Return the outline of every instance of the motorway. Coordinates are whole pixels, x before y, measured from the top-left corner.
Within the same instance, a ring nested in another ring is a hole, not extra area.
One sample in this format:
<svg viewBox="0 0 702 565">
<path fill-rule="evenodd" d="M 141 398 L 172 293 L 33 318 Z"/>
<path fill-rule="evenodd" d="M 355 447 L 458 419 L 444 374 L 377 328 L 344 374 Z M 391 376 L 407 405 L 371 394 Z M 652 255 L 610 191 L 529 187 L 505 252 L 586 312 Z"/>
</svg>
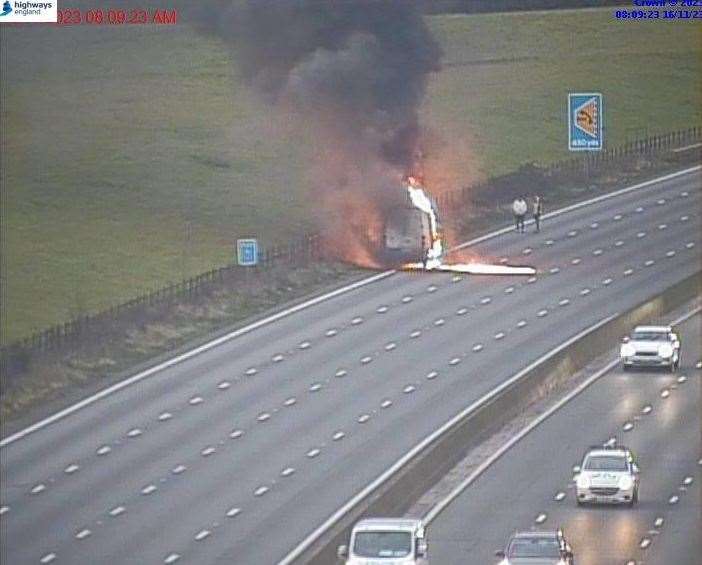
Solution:
<svg viewBox="0 0 702 565">
<path fill-rule="evenodd" d="M 257 565 L 276 563 L 337 509 L 436 428 L 529 363 L 611 313 L 623 311 L 698 271 L 700 264 L 700 216 L 702 177 L 699 169 L 546 219 L 540 234 L 510 232 L 485 241 L 470 249 L 487 258 L 537 266 L 541 274 L 531 278 L 463 277 L 446 274 L 395 274 L 265 325 L 135 383 L 38 430 L 3 443 L 1 450 L 0 522 L 3 563 L 232 563 Z"/>
<path fill-rule="evenodd" d="M 463 565 L 497 563 L 494 552 L 503 548 L 512 533 L 518 530 L 563 528 L 572 547 L 577 565 L 662 564 L 697 565 L 702 551 L 700 505 L 700 482 L 702 478 L 701 423 L 700 411 L 702 370 L 696 365 L 702 357 L 700 318 L 698 313 L 680 326 L 686 348 L 681 369 L 676 374 L 646 370 L 624 373 L 618 368 L 606 374 L 527 435 L 464 491 L 428 527 L 431 563 Z M 640 501 L 635 507 L 577 506 L 575 502 L 573 473 L 588 446 L 606 443 L 611 437 L 632 449 L 641 467 Z"/>
</svg>

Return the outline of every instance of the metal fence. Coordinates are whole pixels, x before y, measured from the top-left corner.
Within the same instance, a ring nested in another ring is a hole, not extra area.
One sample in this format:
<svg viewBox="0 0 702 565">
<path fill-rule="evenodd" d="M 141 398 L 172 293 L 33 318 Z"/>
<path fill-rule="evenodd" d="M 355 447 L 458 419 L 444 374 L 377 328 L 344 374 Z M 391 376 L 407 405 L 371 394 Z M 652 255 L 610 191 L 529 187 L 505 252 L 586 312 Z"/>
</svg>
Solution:
<svg viewBox="0 0 702 565">
<path fill-rule="evenodd" d="M 91 342 L 112 331 L 119 325 L 136 321 L 142 321 L 149 311 L 178 302 L 189 302 L 219 286 L 240 287 L 254 280 L 263 272 L 278 265 L 303 265 L 322 256 L 322 237 L 317 233 L 306 235 L 286 245 L 273 246 L 262 249 L 258 267 L 240 267 L 234 264 L 221 267 L 179 282 L 139 295 L 128 301 L 96 313 L 78 316 L 68 322 L 54 325 L 0 349 L 0 361 L 7 372 L 23 368 L 30 359 L 46 353 L 73 349 L 89 338 Z M 566 175 L 586 178 L 596 172 L 631 159 L 669 153 L 699 143 L 702 138 L 702 126 L 691 128 L 629 142 L 598 153 L 591 153 L 555 163 L 539 169 L 544 176 L 557 178 Z M 440 195 L 437 203 L 440 209 L 456 209 L 464 205 L 475 193 L 483 193 L 500 179 L 492 179 L 480 185 L 466 187 Z"/>
</svg>

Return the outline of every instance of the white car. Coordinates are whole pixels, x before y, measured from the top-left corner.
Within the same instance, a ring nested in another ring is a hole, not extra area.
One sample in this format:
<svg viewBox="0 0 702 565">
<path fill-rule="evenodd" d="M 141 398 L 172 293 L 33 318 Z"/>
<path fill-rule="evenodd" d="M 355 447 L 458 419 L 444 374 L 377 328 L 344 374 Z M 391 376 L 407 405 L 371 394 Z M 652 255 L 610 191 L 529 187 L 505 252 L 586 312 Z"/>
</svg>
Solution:
<svg viewBox="0 0 702 565">
<path fill-rule="evenodd" d="M 680 341 L 677 335 L 670 326 L 637 326 L 629 337 L 625 337 L 620 348 L 620 356 L 625 370 L 635 366 L 658 367 L 665 367 L 673 371 L 679 367 L 681 358 Z"/>
<path fill-rule="evenodd" d="M 585 455 L 579 471 L 575 478 L 576 486 L 576 500 L 578 505 L 589 503 L 620 504 L 632 505 L 638 502 L 639 494 L 640 472 L 633 455 L 629 449 L 623 446 L 607 445 L 591 448 Z"/>
<path fill-rule="evenodd" d="M 359 521 L 352 530 L 349 546 L 341 545 L 338 549 L 338 558 L 348 565 L 426 565 L 427 549 L 424 527 L 421 521 L 416 519 L 394 518 L 373 518 Z"/>
</svg>

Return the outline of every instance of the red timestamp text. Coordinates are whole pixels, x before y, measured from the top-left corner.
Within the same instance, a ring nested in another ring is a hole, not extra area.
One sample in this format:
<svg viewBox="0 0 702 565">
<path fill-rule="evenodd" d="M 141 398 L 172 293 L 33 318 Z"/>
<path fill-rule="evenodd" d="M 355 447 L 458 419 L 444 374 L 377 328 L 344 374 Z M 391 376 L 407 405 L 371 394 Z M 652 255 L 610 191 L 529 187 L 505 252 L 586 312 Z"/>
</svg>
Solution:
<svg viewBox="0 0 702 565">
<path fill-rule="evenodd" d="M 142 25 L 146 24 L 163 25 L 176 25 L 178 20 L 178 13 L 176 9 L 169 10 L 165 9 L 150 10 L 146 9 L 90 9 L 84 10 L 69 8 L 57 9 L 57 25 Z"/>
</svg>

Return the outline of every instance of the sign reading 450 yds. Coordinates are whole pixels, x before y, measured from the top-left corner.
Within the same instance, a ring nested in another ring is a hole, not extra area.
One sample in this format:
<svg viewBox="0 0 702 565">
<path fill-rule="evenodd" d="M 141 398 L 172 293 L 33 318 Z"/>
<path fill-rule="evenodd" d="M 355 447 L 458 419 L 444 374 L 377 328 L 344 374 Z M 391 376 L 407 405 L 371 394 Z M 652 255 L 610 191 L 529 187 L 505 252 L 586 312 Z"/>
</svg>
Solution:
<svg viewBox="0 0 702 565">
<path fill-rule="evenodd" d="M 568 115 L 569 151 L 595 151 L 603 149 L 603 98 L 601 93 L 569 93 L 568 98 Z"/>
</svg>

